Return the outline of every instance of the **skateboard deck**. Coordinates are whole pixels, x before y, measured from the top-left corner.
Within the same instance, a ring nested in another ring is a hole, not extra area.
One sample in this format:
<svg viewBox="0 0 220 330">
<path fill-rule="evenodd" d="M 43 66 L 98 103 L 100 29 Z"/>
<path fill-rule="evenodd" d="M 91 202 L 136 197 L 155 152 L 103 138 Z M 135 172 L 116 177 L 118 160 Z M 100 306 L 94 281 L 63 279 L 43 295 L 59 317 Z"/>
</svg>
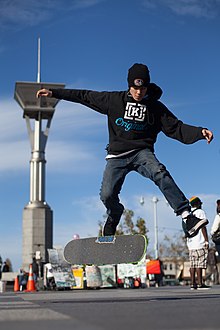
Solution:
<svg viewBox="0 0 220 330">
<path fill-rule="evenodd" d="M 137 234 L 135 235 L 105 236 L 101 237 L 94 237 L 79 239 L 72 240 L 68 242 L 64 249 L 64 257 L 67 262 L 71 264 L 86 265 L 101 265 L 110 264 L 131 263 L 135 263 L 141 260 L 144 256 L 146 252 L 146 236 Z"/>
</svg>

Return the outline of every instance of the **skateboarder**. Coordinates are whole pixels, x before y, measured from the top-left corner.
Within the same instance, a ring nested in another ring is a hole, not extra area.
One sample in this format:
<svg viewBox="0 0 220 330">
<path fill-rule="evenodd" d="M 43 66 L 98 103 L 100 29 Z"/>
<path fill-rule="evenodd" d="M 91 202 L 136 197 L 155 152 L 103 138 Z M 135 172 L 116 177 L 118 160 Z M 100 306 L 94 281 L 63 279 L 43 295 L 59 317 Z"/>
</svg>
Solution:
<svg viewBox="0 0 220 330">
<path fill-rule="evenodd" d="M 37 97 L 52 97 L 82 104 L 108 117 L 109 143 L 107 147 L 107 162 L 103 177 L 100 195 L 102 201 L 106 207 L 108 216 L 103 229 L 103 236 L 114 235 L 124 209 L 124 207 L 120 202 L 119 195 L 126 176 L 130 171 L 135 171 L 143 176 L 152 180 L 159 188 L 173 209 L 176 215 L 180 215 L 185 223 L 186 232 L 188 236 L 192 236 L 196 234 L 200 228 L 207 224 L 206 220 L 202 219 L 198 219 L 191 213 L 191 209 L 188 200 L 176 184 L 166 168 L 156 157 L 154 153 L 154 145 L 158 135 L 161 131 L 167 136 L 177 140 L 185 144 L 192 144 L 199 140 L 206 139 L 209 144 L 213 140 L 213 135 L 211 131 L 205 128 L 188 125 L 177 119 L 175 115 L 162 103 L 159 100 L 162 94 L 162 90 L 155 84 L 150 82 L 150 75 L 147 65 L 136 63 L 128 70 L 127 82 L 128 80 L 128 90 L 112 92 L 100 92 L 89 90 L 67 89 L 42 89 L 37 92 Z"/>
</svg>

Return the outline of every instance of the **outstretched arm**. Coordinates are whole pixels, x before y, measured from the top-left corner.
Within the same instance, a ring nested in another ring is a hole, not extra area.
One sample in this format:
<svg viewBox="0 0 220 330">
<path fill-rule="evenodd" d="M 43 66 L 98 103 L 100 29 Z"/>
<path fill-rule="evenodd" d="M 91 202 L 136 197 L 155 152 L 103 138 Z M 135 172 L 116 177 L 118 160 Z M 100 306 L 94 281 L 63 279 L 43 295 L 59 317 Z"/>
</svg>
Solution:
<svg viewBox="0 0 220 330">
<path fill-rule="evenodd" d="M 42 97 L 52 97 L 61 100 L 71 101 L 72 102 L 79 103 L 92 109 L 98 112 L 106 115 L 108 112 L 110 101 L 110 96 L 115 92 L 99 92 L 90 90 L 70 89 L 60 88 L 56 89 L 50 88 L 52 89 L 46 89 L 44 88 L 37 91 L 36 96 L 37 98 Z M 115 93 L 118 94 L 116 91 Z"/>
<path fill-rule="evenodd" d="M 203 139 L 206 139 L 208 144 L 212 141 L 213 137 L 213 133 L 209 130 L 207 128 L 194 126 L 186 124 L 179 120 L 178 119 L 173 113 L 168 110 L 168 108 L 158 101 L 158 104 L 162 105 L 161 106 L 161 110 L 162 114 L 161 116 L 162 130 L 166 136 L 177 140 L 185 144 L 191 144 Z"/>
<path fill-rule="evenodd" d="M 36 94 L 37 99 L 38 98 L 42 96 L 48 97 L 52 97 L 52 92 L 50 90 L 46 89 L 40 89 L 42 90 L 38 90 Z"/>
</svg>

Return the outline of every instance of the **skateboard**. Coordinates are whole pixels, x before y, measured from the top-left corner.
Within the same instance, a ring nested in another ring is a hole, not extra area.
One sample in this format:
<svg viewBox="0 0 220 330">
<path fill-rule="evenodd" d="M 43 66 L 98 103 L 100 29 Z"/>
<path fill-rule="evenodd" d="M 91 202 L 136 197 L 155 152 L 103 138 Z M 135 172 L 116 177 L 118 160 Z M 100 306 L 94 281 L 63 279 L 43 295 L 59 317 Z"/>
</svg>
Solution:
<svg viewBox="0 0 220 330">
<path fill-rule="evenodd" d="M 146 252 L 147 243 L 145 235 L 136 234 L 134 235 L 104 236 L 98 237 L 94 237 L 79 239 L 72 240 L 68 242 L 64 249 L 64 257 L 67 262 L 71 264 L 82 265 L 104 265 L 109 264 L 132 263 L 136 263 L 141 260 L 144 256 Z"/>
</svg>

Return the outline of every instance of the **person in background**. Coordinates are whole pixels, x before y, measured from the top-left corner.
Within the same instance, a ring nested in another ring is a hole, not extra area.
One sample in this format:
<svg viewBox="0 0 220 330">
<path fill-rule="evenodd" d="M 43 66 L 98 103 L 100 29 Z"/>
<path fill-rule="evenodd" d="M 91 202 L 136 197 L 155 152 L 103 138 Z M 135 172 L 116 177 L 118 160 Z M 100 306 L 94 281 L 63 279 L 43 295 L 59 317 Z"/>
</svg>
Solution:
<svg viewBox="0 0 220 330">
<path fill-rule="evenodd" d="M 35 283 L 37 282 L 39 275 L 39 266 L 37 262 L 35 257 L 33 257 L 32 265 L 33 277 Z"/>
<path fill-rule="evenodd" d="M 219 277 L 217 265 L 217 260 L 216 251 L 214 247 L 210 247 L 209 250 L 207 259 L 207 263 L 206 278 L 208 280 L 210 284 L 219 284 Z"/>
<path fill-rule="evenodd" d="M 216 202 L 216 213 L 211 229 L 211 236 L 219 231 L 220 231 L 220 200 L 219 198 Z M 218 281 L 220 284 L 220 241 L 219 244 L 215 242 L 216 256 L 217 263 L 218 277 Z"/>
<path fill-rule="evenodd" d="M 2 265 L 3 261 L 1 255 L 0 256 L 0 279 L 1 281 L 2 271 Z"/>
<path fill-rule="evenodd" d="M 18 276 L 19 284 L 20 291 L 22 291 L 26 290 L 27 286 L 28 278 L 29 274 L 25 271 L 26 270 L 20 269 L 20 272 Z"/>
<path fill-rule="evenodd" d="M 187 246 L 189 250 L 190 271 L 191 283 L 191 290 L 209 289 L 210 287 L 203 283 L 202 271 L 207 268 L 207 263 L 208 251 L 209 247 L 208 236 L 206 227 L 202 227 L 195 236 L 191 237 L 187 237 Z M 196 196 L 194 196 L 189 200 L 192 207 L 192 211 L 195 215 L 198 218 L 207 220 L 204 210 L 202 210 L 202 202 L 200 198 Z M 197 275 L 197 281 L 195 280 Z"/>
<path fill-rule="evenodd" d="M 220 200 L 217 200 L 216 203 L 217 204 L 216 207 L 216 213 L 211 229 L 211 235 L 212 235 L 218 231 L 220 231 Z M 220 241 L 219 244 L 215 243 L 215 247 L 218 254 L 219 259 L 220 257 Z"/>
<path fill-rule="evenodd" d="M 9 272 L 10 270 L 10 268 L 7 262 L 5 261 L 3 265 L 2 272 Z"/>
<path fill-rule="evenodd" d="M 161 273 L 157 274 L 154 275 L 157 288 L 158 287 L 163 286 L 163 282 L 164 274 L 163 264 L 161 260 L 158 258 L 158 259 L 160 266 L 160 272 Z"/>
<path fill-rule="evenodd" d="M 109 142 L 106 149 L 107 153 L 106 158 L 107 162 L 102 181 L 100 197 L 106 208 L 107 218 L 103 228 L 103 236 L 115 235 L 116 229 L 125 208 L 120 201 L 119 195 L 126 177 L 128 173 L 134 171 L 146 178 L 151 180 L 157 185 L 176 214 L 181 216 L 185 224 L 184 228 L 189 236 L 195 235 L 200 228 L 206 225 L 206 220 L 197 218 L 192 214 L 188 200 L 176 184 L 166 167 L 155 157 L 154 146 L 158 135 L 161 131 L 168 137 L 179 141 L 185 144 L 191 144 L 204 139 L 209 143 L 213 140 L 213 135 L 211 131 L 203 127 L 198 127 L 186 124 L 176 118 L 176 116 L 159 100 L 162 94 L 162 90 L 155 83 L 151 83 L 149 70 L 146 64 L 136 63 L 129 68 L 127 78 L 128 86 L 128 90 L 108 92 L 105 91 L 101 92 L 89 90 L 69 89 L 42 89 L 37 92 L 36 97 L 51 97 L 79 103 L 107 116 L 108 120 Z"/>
</svg>

